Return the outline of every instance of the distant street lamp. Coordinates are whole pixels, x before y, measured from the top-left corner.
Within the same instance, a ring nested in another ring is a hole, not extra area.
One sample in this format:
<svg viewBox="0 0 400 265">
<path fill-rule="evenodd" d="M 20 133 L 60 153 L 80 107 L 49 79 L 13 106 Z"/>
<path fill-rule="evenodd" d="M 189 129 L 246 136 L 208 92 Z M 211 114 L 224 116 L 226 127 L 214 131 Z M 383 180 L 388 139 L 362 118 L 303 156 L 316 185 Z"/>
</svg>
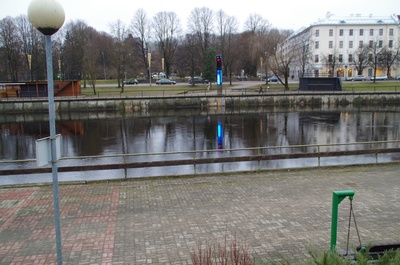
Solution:
<svg viewBox="0 0 400 265">
<path fill-rule="evenodd" d="M 54 85 L 52 61 L 52 51 L 51 36 L 61 28 L 65 20 L 65 14 L 62 6 L 55 0 L 33 0 L 28 7 L 28 17 L 31 24 L 43 34 L 45 35 L 46 45 L 47 82 L 48 92 L 49 114 L 50 138 L 53 188 L 54 217 L 56 238 L 57 260 L 57 264 L 62 264 L 62 250 L 61 235 L 60 214 L 59 203 L 58 178 L 56 136 L 55 116 L 54 95 Z"/>
<path fill-rule="evenodd" d="M 152 85 L 152 81 L 151 78 L 152 80 L 151 67 L 151 53 L 149 49 L 148 54 L 148 62 L 149 68 L 148 66 L 149 76 L 149 83 L 150 87 Z"/>
<path fill-rule="evenodd" d="M 104 80 L 106 80 L 106 69 L 105 65 L 104 52 L 102 52 L 103 64 L 103 68 Z"/>
</svg>

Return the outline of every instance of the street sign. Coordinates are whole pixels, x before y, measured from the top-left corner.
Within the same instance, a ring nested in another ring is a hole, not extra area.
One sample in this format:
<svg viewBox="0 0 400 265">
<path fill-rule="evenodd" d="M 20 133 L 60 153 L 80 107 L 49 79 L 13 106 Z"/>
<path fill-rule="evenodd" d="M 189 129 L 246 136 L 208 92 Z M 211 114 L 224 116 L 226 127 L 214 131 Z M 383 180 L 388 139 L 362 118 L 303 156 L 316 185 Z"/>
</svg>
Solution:
<svg viewBox="0 0 400 265">
<path fill-rule="evenodd" d="M 51 142 L 50 137 L 46 137 L 41 139 L 36 140 L 36 161 L 38 166 L 44 166 L 49 164 L 52 162 L 51 153 Z M 58 133 L 55 140 L 56 144 L 56 160 L 60 159 L 62 155 L 62 136 Z"/>
</svg>

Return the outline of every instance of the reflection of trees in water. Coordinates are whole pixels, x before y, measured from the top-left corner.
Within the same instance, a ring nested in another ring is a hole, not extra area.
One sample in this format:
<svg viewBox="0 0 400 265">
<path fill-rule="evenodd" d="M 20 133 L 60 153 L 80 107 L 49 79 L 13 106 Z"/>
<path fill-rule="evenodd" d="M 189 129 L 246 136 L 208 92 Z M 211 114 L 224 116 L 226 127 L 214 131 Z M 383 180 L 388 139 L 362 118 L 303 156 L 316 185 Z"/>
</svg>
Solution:
<svg viewBox="0 0 400 265">
<path fill-rule="evenodd" d="M 223 149 L 236 148 L 261 147 L 289 145 L 328 144 L 354 142 L 396 140 L 400 138 L 400 112 L 394 111 L 361 111 L 357 110 L 341 111 L 286 111 L 274 112 L 270 111 L 238 114 L 211 114 L 187 113 L 176 115 L 140 116 L 105 115 L 104 119 L 97 115 L 69 116 L 67 121 L 57 121 L 57 132 L 63 134 L 64 142 L 65 156 L 75 156 L 128 153 L 143 153 L 218 149 L 217 128 L 219 122 L 223 127 Z M 0 159 L 22 159 L 35 157 L 35 140 L 48 136 L 48 120 L 26 122 L 22 121 L 0 123 Z M 287 150 L 287 152 L 308 152 L 307 147 L 299 150 Z"/>
</svg>

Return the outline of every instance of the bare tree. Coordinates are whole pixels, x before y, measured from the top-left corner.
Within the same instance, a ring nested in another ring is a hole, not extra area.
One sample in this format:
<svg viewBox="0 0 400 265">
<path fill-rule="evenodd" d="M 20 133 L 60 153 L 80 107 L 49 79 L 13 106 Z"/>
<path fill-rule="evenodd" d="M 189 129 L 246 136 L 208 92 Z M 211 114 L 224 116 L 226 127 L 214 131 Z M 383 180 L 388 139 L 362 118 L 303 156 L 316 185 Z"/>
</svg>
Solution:
<svg viewBox="0 0 400 265">
<path fill-rule="evenodd" d="M 134 37 L 138 38 L 138 40 L 135 47 L 136 47 L 135 52 L 136 50 L 136 57 L 144 69 L 147 70 L 149 69 L 148 53 L 150 52 L 149 46 L 151 35 L 151 23 L 147 16 L 146 12 L 142 9 L 140 9 L 135 12 L 133 19 L 131 21 L 130 29 Z M 150 75 L 152 74 L 145 71 Z"/>
<path fill-rule="evenodd" d="M 261 71 L 263 67 L 261 62 L 270 48 L 266 44 L 267 40 L 270 30 L 270 24 L 268 20 L 263 18 L 262 16 L 256 13 L 254 13 L 249 16 L 245 22 L 245 27 L 247 38 L 248 43 L 247 44 L 249 51 L 247 62 L 247 72 L 256 77 L 258 66 Z"/>
<path fill-rule="evenodd" d="M 289 83 L 288 83 L 290 72 L 290 66 L 296 55 L 295 53 L 285 54 L 284 54 L 280 51 L 279 51 L 272 55 L 273 59 L 273 67 L 270 67 L 271 70 L 278 79 L 284 86 L 287 91 L 289 88 Z M 283 76 L 283 81 L 282 79 Z"/>
<path fill-rule="evenodd" d="M 112 67 L 110 67 L 112 64 L 113 52 L 114 41 L 111 35 L 105 32 L 101 32 L 97 35 L 96 46 L 98 47 L 99 53 L 98 65 L 99 69 L 100 76 L 104 79 L 112 78 L 114 75 L 115 77 L 114 72 Z"/>
<path fill-rule="evenodd" d="M 111 33 L 114 39 L 114 48 L 113 65 L 117 71 L 117 75 L 118 87 L 121 88 L 121 93 L 124 93 L 124 82 L 126 71 L 128 58 L 129 54 L 127 46 L 125 41 L 128 36 L 128 32 L 125 25 L 122 21 L 118 19 L 118 20 L 111 24 L 110 25 Z"/>
<path fill-rule="evenodd" d="M 31 52 L 32 48 L 31 43 L 31 34 L 33 30 L 33 26 L 29 23 L 28 17 L 25 15 L 19 15 L 15 20 L 16 25 L 18 32 L 17 30 L 21 43 L 21 53 L 23 56 L 23 60 L 20 60 L 23 62 L 21 66 L 20 73 L 23 79 L 28 80 L 32 80 L 31 65 L 31 61 L 32 57 Z"/>
<path fill-rule="evenodd" d="M 245 22 L 245 30 L 248 31 L 255 33 L 258 33 L 259 35 L 266 34 L 268 31 L 270 27 L 270 25 L 269 21 L 265 19 L 260 15 L 256 13 L 253 13 L 252 15 L 251 13 Z"/>
<path fill-rule="evenodd" d="M 179 46 L 177 53 L 177 57 L 182 67 L 181 71 L 186 74 L 184 75 L 189 75 L 193 77 L 199 72 L 203 69 L 199 66 L 201 65 L 199 58 L 200 59 L 198 52 L 197 40 L 195 35 L 190 34 L 186 34 L 186 35 Z M 192 82 L 192 85 L 194 85 L 194 82 Z"/>
<path fill-rule="evenodd" d="M 368 46 L 369 45 L 363 45 L 363 46 L 358 48 L 357 50 L 353 55 L 353 63 L 355 66 L 357 70 L 357 74 L 360 75 L 362 74 L 364 69 L 369 65 L 368 55 L 370 50 Z"/>
<path fill-rule="evenodd" d="M 92 88 L 95 95 L 96 95 L 96 82 L 99 76 L 99 72 L 100 58 L 100 48 L 97 44 L 101 38 L 101 35 L 93 28 L 89 27 L 87 30 L 87 41 L 84 47 L 84 56 L 83 60 L 84 62 L 83 66 L 85 75 L 85 79 L 89 84 Z"/>
<path fill-rule="evenodd" d="M 154 20 L 153 26 L 162 58 L 162 69 L 165 68 L 165 73 L 168 78 L 171 73 L 171 67 L 174 61 L 175 54 L 178 44 L 179 34 L 181 33 L 181 29 L 180 22 L 175 12 L 167 12 L 163 11 L 165 12 L 160 12 L 155 15 Z"/>
<path fill-rule="evenodd" d="M 386 74 L 388 77 L 391 76 L 391 69 L 394 64 L 398 61 L 399 56 L 400 48 L 394 49 L 387 46 L 383 48 L 382 55 L 382 64 L 386 69 L 387 73 Z"/>
<path fill-rule="evenodd" d="M 324 54 L 322 57 L 322 61 L 324 62 L 328 69 L 328 75 L 332 77 L 334 76 L 335 70 L 339 63 L 339 54 L 337 50 L 338 49 L 333 49 L 332 53 L 328 54 Z"/>
<path fill-rule="evenodd" d="M 84 22 L 80 20 L 69 22 L 65 27 L 65 38 L 63 50 L 63 56 L 64 74 L 66 79 L 71 80 L 84 80 L 84 87 L 86 87 L 86 81 L 85 77 L 83 61 L 84 59 L 85 45 L 88 40 L 87 31 L 88 25 Z"/>
<path fill-rule="evenodd" d="M 230 84 L 232 84 L 232 80 L 233 68 L 234 64 L 238 61 L 237 36 L 236 31 L 238 24 L 237 19 L 234 17 L 226 15 L 221 9 L 216 14 L 216 18 L 218 29 L 218 42 L 219 50 L 223 58 L 222 63 L 223 61 L 223 68 L 225 75 L 229 77 Z"/>
<path fill-rule="evenodd" d="M 295 59 L 297 55 L 294 48 L 286 53 L 283 52 L 280 46 L 284 39 L 285 39 L 289 36 L 291 32 L 285 30 L 281 31 L 275 28 L 270 30 L 267 40 L 267 47 L 266 51 L 268 56 L 267 60 L 268 67 L 273 74 L 278 78 L 279 82 L 285 86 L 285 89 L 289 89 L 288 79 L 290 72 L 290 66 Z"/>
<path fill-rule="evenodd" d="M 0 21 L 0 44 L 3 48 L 1 54 L 1 59 L 5 64 L 7 73 L 6 71 L 5 75 L 7 80 L 16 82 L 19 81 L 20 61 L 20 51 L 21 47 L 19 38 L 17 32 L 17 28 L 15 23 L 15 19 L 10 17 L 6 17 Z"/>
<path fill-rule="evenodd" d="M 206 53 L 207 49 L 212 46 L 212 41 L 214 21 L 214 14 L 212 10 L 203 6 L 202 8 L 196 8 L 192 10 L 189 16 L 188 21 L 188 29 L 189 33 L 196 37 L 196 42 L 199 50 L 200 60 L 202 63 L 202 68 L 205 63 Z"/>
<path fill-rule="evenodd" d="M 297 55 L 295 57 L 293 61 L 293 65 L 297 66 L 299 70 L 299 74 L 300 76 L 304 76 L 306 72 L 310 62 L 313 58 L 312 50 L 313 42 L 312 35 L 310 34 L 304 34 L 302 37 L 297 39 L 294 43 L 292 47 L 289 47 L 289 52 L 294 51 L 295 51 Z"/>
<path fill-rule="evenodd" d="M 379 68 L 383 68 L 384 66 L 384 56 L 383 58 L 384 49 L 380 46 L 378 41 L 374 41 L 370 46 L 370 50 L 369 57 L 368 62 L 369 60 L 369 64 L 373 69 L 373 81 L 375 84 L 376 80 L 376 76 L 377 70 Z"/>
</svg>

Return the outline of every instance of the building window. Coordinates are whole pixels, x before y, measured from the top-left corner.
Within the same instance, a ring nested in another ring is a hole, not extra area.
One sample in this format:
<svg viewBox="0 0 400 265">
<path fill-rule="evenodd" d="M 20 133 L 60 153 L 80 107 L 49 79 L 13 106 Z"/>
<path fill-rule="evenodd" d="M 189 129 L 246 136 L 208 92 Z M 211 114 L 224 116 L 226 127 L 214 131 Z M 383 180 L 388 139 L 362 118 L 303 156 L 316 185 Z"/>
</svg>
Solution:
<svg viewBox="0 0 400 265">
<path fill-rule="evenodd" d="M 373 62 L 373 55 L 372 54 L 368 54 L 368 60 L 369 62 Z"/>
<path fill-rule="evenodd" d="M 341 48 L 342 50 L 343 46 L 343 41 L 339 41 L 339 48 Z"/>
<path fill-rule="evenodd" d="M 353 62 L 353 56 L 354 55 L 350 54 L 348 56 L 348 62 L 351 63 Z"/>
<path fill-rule="evenodd" d="M 319 37 L 319 30 L 318 28 L 315 32 L 315 36 L 318 37 Z"/>
<path fill-rule="evenodd" d="M 315 63 L 318 63 L 319 61 L 319 56 L 317 55 L 315 55 Z"/>
<path fill-rule="evenodd" d="M 332 49 L 333 47 L 333 41 L 329 41 L 329 48 Z"/>
<path fill-rule="evenodd" d="M 333 29 L 329 29 L 329 36 L 332 37 L 333 35 Z"/>
<path fill-rule="evenodd" d="M 359 48 L 362 48 L 363 46 L 363 41 L 359 41 Z"/>
<path fill-rule="evenodd" d="M 330 54 L 328 56 L 328 62 L 331 63 L 333 62 L 333 56 L 334 55 Z"/>
<path fill-rule="evenodd" d="M 319 49 L 319 41 L 316 41 L 315 44 L 315 49 Z"/>
<path fill-rule="evenodd" d="M 359 30 L 359 35 L 362 36 L 363 36 L 364 32 L 364 30 L 362 29 Z"/>
<path fill-rule="evenodd" d="M 373 41 L 371 39 L 369 42 L 369 48 L 373 48 Z"/>
<path fill-rule="evenodd" d="M 343 54 L 339 54 L 339 58 L 338 59 L 341 64 L 343 61 Z"/>
<path fill-rule="evenodd" d="M 349 41 L 349 48 L 353 48 L 353 41 Z"/>
<path fill-rule="evenodd" d="M 370 29 L 370 34 L 368 35 L 373 36 L 374 34 L 374 30 L 372 29 Z"/>
<path fill-rule="evenodd" d="M 382 48 L 383 46 L 383 41 L 381 40 L 379 40 L 378 44 L 379 48 Z"/>
<path fill-rule="evenodd" d="M 339 32 L 339 36 L 343 36 L 344 34 L 344 33 L 343 29 L 340 29 Z"/>
<path fill-rule="evenodd" d="M 393 48 L 393 40 L 389 40 L 388 46 L 390 47 L 388 48 Z"/>
<path fill-rule="evenodd" d="M 389 36 L 393 36 L 394 32 L 395 31 L 391 28 L 390 30 L 389 28 Z"/>
<path fill-rule="evenodd" d="M 349 32 L 349 36 L 353 36 L 353 29 L 350 29 Z"/>
<path fill-rule="evenodd" d="M 379 36 L 383 36 L 383 29 L 379 29 Z"/>
</svg>

